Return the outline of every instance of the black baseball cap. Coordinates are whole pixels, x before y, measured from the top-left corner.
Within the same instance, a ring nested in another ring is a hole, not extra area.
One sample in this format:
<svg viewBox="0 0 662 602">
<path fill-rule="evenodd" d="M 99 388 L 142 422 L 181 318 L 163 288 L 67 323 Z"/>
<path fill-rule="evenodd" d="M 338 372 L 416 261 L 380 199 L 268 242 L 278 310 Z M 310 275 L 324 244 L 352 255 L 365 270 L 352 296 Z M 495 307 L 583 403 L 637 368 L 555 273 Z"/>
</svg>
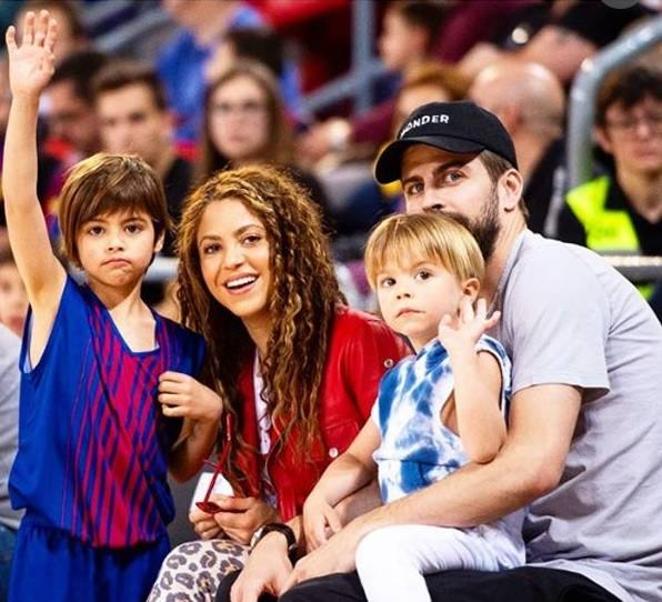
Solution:
<svg viewBox="0 0 662 602">
<path fill-rule="evenodd" d="M 450 152 L 463 153 L 479 152 L 486 149 L 506 159 L 517 169 L 517 163 L 515 150 L 510 136 L 498 118 L 490 112 L 469 101 L 458 101 L 454 102 L 436 102 L 425 104 L 413 111 L 403 123 L 395 140 L 386 146 L 377 159 L 375 166 L 375 179 L 383 185 L 400 178 L 402 158 L 406 148 L 416 144 L 424 144 Z"/>
</svg>

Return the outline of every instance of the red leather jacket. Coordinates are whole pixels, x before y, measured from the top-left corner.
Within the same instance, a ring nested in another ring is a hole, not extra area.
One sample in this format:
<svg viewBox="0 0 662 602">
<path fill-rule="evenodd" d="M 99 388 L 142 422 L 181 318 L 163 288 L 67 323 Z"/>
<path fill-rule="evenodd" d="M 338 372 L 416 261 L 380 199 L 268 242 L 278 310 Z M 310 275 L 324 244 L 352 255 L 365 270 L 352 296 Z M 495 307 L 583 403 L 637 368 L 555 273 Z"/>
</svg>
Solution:
<svg viewBox="0 0 662 602">
<path fill-rule="evenodd" d="M 269 454 L 267 461 L 268 474 L 277 496 L 279 513 L 282 520 L 286 521 L 301 513 L 304 501 L 328 464 L 347 448 L 368 418 L 377 395 L 379 382 L 384 373 L 410 351 L 406 345 L 384 322 L 373 316 L 344 307 L 339 307 L 332 329 L 321 387 L 319 415 L 321 438 L 312 448 L 305 450 L 304 459 L 297 455 L 299 434 L 293 429 L 287 441 L 276 453 Z M 251 449 L 244 449 L 237 459 L 237 465 L 244 477 L 244 494 L 258 497 L 262 496 L 263 459 L 260 455 L 253 380 L 253 361 L 249 361 L 241 372 L 237 386 L 243 399 L 242 436 Z M 271 428 L 272 450 L 277 436 L 276 428 Z"/>
</svg>

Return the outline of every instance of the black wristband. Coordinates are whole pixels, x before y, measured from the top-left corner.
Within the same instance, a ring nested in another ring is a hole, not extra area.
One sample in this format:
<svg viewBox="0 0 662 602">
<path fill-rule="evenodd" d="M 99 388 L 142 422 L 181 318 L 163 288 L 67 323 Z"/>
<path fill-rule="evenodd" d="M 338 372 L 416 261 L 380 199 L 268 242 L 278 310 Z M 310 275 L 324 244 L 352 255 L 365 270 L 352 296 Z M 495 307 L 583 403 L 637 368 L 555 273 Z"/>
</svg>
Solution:
<svg viewBox="0 0 662 602">
<path fill-rule="evenodd" d="M 281 533 L 286 538 L 287 546 L 287 551 L 288 557 L 293 564 L 296 559 L 298 548 L 295 534 L 292 528 L 283 523 L 274 522 L 272 523 L 268 523 L 261 527 L 255 541 L 253 547 L 259 543 L 268 533 L 275 532 Z"/>
</svg>

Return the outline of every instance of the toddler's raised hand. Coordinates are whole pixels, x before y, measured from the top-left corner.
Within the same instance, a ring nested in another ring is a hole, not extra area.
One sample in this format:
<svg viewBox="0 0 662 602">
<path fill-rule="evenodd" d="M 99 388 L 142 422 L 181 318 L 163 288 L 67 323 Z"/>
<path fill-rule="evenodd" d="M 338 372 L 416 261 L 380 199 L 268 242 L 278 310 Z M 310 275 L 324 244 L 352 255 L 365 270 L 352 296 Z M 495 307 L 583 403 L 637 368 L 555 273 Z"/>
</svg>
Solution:
<svg viewBox="0 0 662 602">
<path fill-rule="evenodd" d="M 6 42 L 9 58 L 9 68 L 10 88 L 14 97 L 24 97 L 37 98 L 48 83 L 55 70 L 55 58 L 53 51 L 57 36 L 57 25 L 55 20 L 46 10 L 42 10 L 37 17 L 31 10 L 25 15 L 22 38 L 20 46 L 16 43 L 16 28 L 11 25 L 6 31 Z"/>
<path fill-rule="evenodd" d="M 466 296 L 461 301 L 458 316 L 453 317 L 448 314 L 444 315 L 439 323 L 438 336 L 439 340 L 449 352 L 457 349 L 469 347 L 473 348 L 481 336 L 497 324 L 500 318 L 500 311 L 495 311 L 491 316 L 487 317 L 487 307 L 485 299 L 479 298 L 474 309 L 470 297 Z"/>
</svg>

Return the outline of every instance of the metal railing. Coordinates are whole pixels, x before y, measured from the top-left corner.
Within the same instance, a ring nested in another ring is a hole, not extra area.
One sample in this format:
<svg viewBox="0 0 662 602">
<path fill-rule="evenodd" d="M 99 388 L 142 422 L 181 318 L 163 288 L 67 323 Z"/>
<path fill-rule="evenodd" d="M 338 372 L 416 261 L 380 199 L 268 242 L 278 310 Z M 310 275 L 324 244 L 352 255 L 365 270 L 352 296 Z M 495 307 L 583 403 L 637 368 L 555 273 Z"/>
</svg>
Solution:
<svg viewBox="0 0 662 602">
<path fill-rule="evenodd" d="M 309 115 L 346 98 L 354 98 L 354 111 L 359 113 L 368 109 L 371 105 L 372 98 L 371 87 L 374 80 L 387 72 L 380 59 L 373 55 L 373 42 L 375 38 L 376 26 L 375 12 L 376 6 L 374 0 L 354 0 L 352 4 L 352 65 L 349 73 L 326 84 L 303 99 L 303 113 Z"/>
<path fill-rule="evenodd" d="M 662 280 L 662 257 L 650 256 L 622 255 L 604 255 L 605 260 L 632 282 L 644 282 L 654 280 Z M 147 272 L 145 280 L 151 282 L 157 282 L 169 280 L 176 276 L 178 260 L 171 257 L 157 257 Z"/>
<path fill-rule="evenodd" d="M 629 280 L 636 283 L 641 282 L 648 282 L 656 280 L 662 280 L 662 257 L 652 256 L 622 255 L 603 255 L 604 259 L 615 268 Z"/>
</svg>

